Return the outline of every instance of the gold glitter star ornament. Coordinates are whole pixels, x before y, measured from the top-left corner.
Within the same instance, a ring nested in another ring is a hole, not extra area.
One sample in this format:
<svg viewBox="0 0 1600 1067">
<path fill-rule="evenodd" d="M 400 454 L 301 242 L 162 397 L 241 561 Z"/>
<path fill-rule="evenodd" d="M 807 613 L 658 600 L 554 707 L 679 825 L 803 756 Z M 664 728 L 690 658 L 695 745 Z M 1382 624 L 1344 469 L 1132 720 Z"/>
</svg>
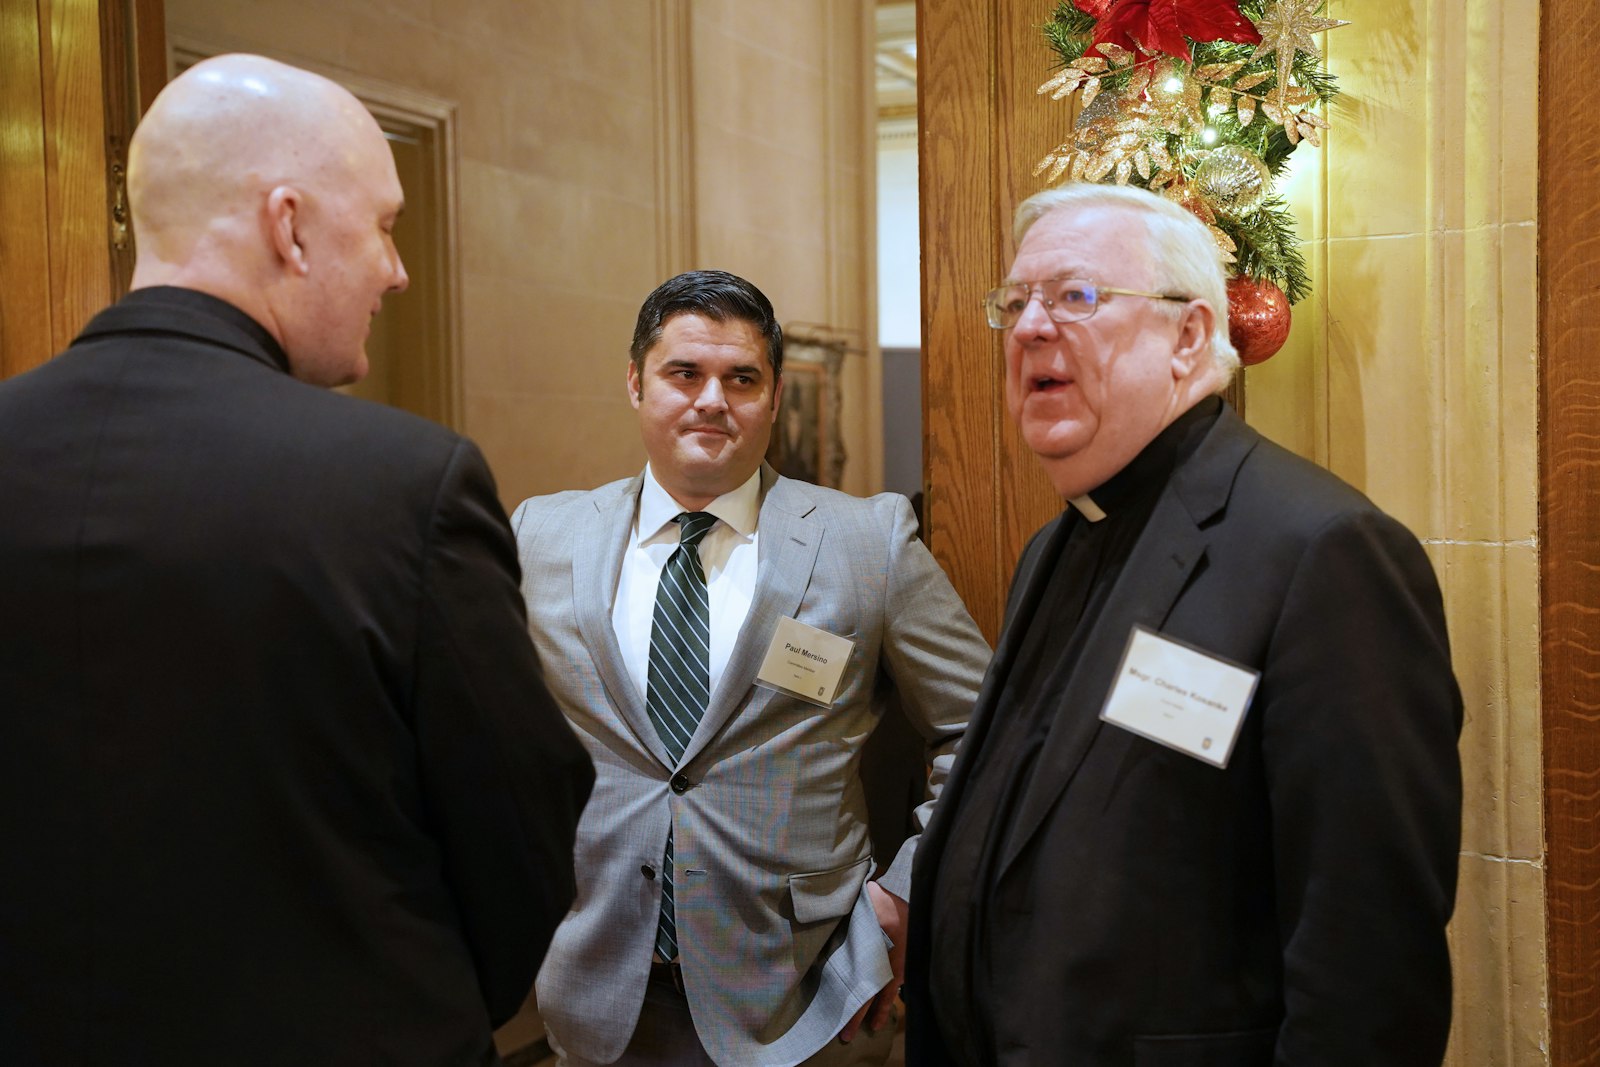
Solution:
<svg viewBox="0 0 1600 1067">
<path fill-rule="evenodd" d="M 1256 59 L 1275 54 L 1276 91 L 1281 97 L 1290 87 L 1291 67 L 1296 51 L 1303 51 L 1320 58 L 1321 54 L 1312 38 L 1314 34 L 1349 24 L 1347 20 L 1331 19 L 1317 14 L 1327 0 L 1279 0 L 1264 10 L 1262 17 L 1253 21 L 1262 38 L 1251 57 Z"/>
</svg>

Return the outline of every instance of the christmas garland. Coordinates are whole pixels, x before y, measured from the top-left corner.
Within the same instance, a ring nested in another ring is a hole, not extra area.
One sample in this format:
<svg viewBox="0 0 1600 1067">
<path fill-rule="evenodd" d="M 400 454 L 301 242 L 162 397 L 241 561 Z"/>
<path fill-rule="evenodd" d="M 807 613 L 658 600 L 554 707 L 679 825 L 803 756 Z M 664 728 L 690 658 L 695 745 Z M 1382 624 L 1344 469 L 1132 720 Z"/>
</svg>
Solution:
<svg viewBox="0 0 1600 1067">
<path fill-rule="evenodd" d="M 1322 16 L 1323 0 L 1060 0 L 1043 33 L 1064 67 L 1038 90 L 1058 100 L 1076 93 L 1082 108 L 1072 137 L 1043 158 L 1034 172 L 1052 183 L 1060 179 L 1140 185 L 1180 202 L 1204 221 L 1238 275 L 1280 286 L 1292 304 L 1310 292 L 1309 276 L 1295 236 L 1295 219 L 1272 185 L 1302 141 L 1318 145 L 1329 124 L 1313 109 L 1325 106 L 1339 91 L 1314 43 L 1313 34 L 1347 23 Z"/>
</svg>

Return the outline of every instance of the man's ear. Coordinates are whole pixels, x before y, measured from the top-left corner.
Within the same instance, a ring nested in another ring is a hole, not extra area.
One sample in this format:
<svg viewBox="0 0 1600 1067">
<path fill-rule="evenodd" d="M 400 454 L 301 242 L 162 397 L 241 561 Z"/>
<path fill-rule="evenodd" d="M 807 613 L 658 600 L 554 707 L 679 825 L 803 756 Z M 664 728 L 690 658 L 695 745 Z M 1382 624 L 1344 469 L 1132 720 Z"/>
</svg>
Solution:
<svg viewBox="0 0 1600 1067">
<path fill-rule="evenodd" d="M 1209 303 L 1203 300 L 1192 300 L 1183 308 L 1172 357 L 1172 369 L 1175 380 L 1181 381 L 1189 379 L 1209 362 L 1212 333 L 1215 325 L 1215 312 Z"/>
<path fill-rule="evenodd" d="M 632 406 L 637 409 L 641 406 L 642 398 L 642 381 L 638 372 L 638 367 L 634 360 L 630 359 L 628 363 L 627 376 L 627 383 L 628 397 Z"/>
<path fill-rule="evenodd" d="M 268 195 L 265 210 L 269 241 L 275 254 L 292 271 L 303 278 L 310 272 L 304 249 L 299 240 L 298 229 L 303 204 L 300 192 L 292 186 L 283 185 L 275 188 Z"/>
<path fill-rule="evenodd" d="M 784 380 L 780 373 L 776 379 L 772 404 L 772 421 L 774 425 L 777 419 L 783 390 Z"/>
</svg>

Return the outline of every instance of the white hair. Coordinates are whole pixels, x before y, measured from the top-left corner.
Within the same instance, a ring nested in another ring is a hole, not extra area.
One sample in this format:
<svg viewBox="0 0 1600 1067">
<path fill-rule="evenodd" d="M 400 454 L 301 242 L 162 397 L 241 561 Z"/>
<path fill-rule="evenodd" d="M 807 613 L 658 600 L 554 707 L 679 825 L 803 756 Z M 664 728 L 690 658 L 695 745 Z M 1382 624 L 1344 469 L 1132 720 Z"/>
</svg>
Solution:
<svg viewBox="0 0 1600 1067">
<path fill-rule="evenodd" d="M 1228 336 L 1228 303 L 1223 255 L 1206 226 L 1193 214 L 1175 202 L 1141 188 L 1083 182 L 1072 182 L 1031 195 L 1017 207 L 1013 232 L 1018 246 L 1034 223 L 1055 211 L 1099 208 L 1121 211 L 1142 221 L 1149 241 L 1150 259 L 1158 276 L 1150 280 L 1151 287 L 1205 301 L 1213 309 L 1215 321 L 1210 344 L 1211 359 L 1220 377 L 1218 392 L 1231 380 L 1239 366 L 1238 355 Z"/>
</svg>

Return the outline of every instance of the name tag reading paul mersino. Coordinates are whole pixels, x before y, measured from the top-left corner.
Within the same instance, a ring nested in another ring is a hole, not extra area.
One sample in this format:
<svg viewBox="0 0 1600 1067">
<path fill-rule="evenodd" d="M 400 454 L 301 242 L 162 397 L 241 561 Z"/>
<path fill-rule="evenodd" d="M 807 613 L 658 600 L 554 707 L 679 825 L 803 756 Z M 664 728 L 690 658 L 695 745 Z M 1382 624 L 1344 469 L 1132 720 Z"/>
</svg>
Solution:
<svg viewBox="0 0 1600 1067">
<path fill-rule="evenodd" d="M 1227 661 L 1137 624 L 1131 634 L 1113 685 L 1100 716 L 1104 720 L 1220 768 L 1225 768 L 1259 680 L 1259 673 Z"/>
<path fill-rule="evenodd" d="M 756 680 L 758 684 L 822 707 L 831 707 L 855 642 L 787 617 L 780 619 Z"/>
</svg>

